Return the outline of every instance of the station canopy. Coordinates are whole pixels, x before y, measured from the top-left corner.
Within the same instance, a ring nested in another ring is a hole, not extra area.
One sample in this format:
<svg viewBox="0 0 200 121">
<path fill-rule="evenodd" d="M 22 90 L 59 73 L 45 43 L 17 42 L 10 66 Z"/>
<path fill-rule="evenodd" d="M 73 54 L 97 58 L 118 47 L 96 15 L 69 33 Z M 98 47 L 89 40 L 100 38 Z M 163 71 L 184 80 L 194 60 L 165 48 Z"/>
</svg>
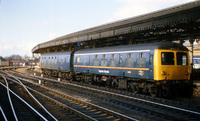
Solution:
<svg viewBox="0 0 200 121">
<path fill-rule="evenodd" d="M 37 45 L 32 49 L 32 53 L 43 53 L 61 51 L 79 49 L 100 47 L 122 45 L 153 42 L 156 41 L 179 41 L 182 43 L 186 40 L 199 40 L 200 36 L 200 0 L 188 3 L 169 8 L 146 14 L 135 17 L 114 22 L 98 26 L 66 35 L 62 36 L 46 42 Z"/>
</svg>

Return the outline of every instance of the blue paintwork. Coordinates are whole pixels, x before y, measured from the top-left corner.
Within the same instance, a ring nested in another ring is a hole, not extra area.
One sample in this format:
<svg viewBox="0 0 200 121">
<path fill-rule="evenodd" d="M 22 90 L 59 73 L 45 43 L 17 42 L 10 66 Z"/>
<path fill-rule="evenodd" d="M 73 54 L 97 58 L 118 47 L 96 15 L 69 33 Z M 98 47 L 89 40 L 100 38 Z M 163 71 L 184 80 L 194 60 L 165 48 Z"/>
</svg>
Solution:
<svg viewBox="0 0 200 121">
<path fill-rule="evenodd" d="M 86 49 L 75 51 L 54 52 L 42 54 L 41 57 L 41 68 L 46 69 L 61 71 L 82 72 L 84 73 L 95 74 L 112 76 L 123 77 L 137 78 L 144 79 L 149 79 L 153 80 L 154 79 L 153 75 L 154 75 L 153 65 L 154 51 L 156 49 L 170 49 L 174 48 L 185 51 L 189 50 L 185 47 L 181 45 L 175 43 L 169 42 L 159 42 L 157 43 L 136 44 L 134 45 L 127 45 L 112 47 L 97 48 L 91 49 Z M 132 54 L 130 58 L 134 58 L 130 61 L 129 59 L 129 65 L 134 65 L 131 67 L 126 67 L 126 59 L 128 56 L 128 54 Z M 103 57 L 103 55 L 107 56 L 105 57 L 106 61 L 105 60 L 106 65 L 101 66 L 101 61 Z M 140 62 L 145 62 L 145 66 L 139 67 L 137 65 L 137 59 L 139 63 Z M 98 64 L 99 65 L 95 65 L 94 61 L 97 54 Z M 114 65 L 109 65 L 111 60 L 115 60 L 116 61 Z M 150 66 L 150 55 L 152 58 L 152 63 Z M 122 56 L 121 64 L 120 65 L 120 61 L 119 57 Z M 113 59 L 113 53 L 114 54 L 114 58 L 116 59 Z M 121 68 L 119 67 L 123 67 L 123 69 Z"/>
<path fill-rule="evenodd" d="M 74 65 L 79 65 L 83 67 L 80 67 L 74 66 L 74 71 L 79 72 L 94 74 L 111 76 L 126 77 L 136 78 L 147 79 L 153 79 L 153 61 L 151 66 L 150 64 L 149 66 L 149 59 L 150 55 L 154 55 L 154 48 L 150 47 L 151 48 L 146 48 L 144 49 L 149 51 L 140 50 L 143 48 L 139 47 L 135 47 L 133 48 L 134 45 L 129 45 L 127 46 L 119 46 L 119 48 L 113 47 L 102 48 L 88 49 L 84 50 L 76 51 L 74 55 Z M 145 66 L 143 67 L 137 67 L 137 61 L 139 53 L 145 54 L 146 55 L 142 58 L 145 59 Z M 131 58 L 133 58 L 133 67 L 126 67 L 126 57 L 128 53 L 132 53 Z M 110 67 L 109 64 L 111 59 L 111 55 L 114 54 L 116 62 L 116 68 Z M 106 61 L 107 63 L 106 67 L 101 65 L 102 56 L 105 54 Z M 97 55 L 98 62 L 99 64 L 95 66 L 94 64 L 94 60 L 96 55 Z M 122 56 L 122 60 L 121 64 L 119 64 L 119 56 Z M 125 69 L 117 69 L 117 67 L 122 67 Z M 91 60 L 90 64 L 89 62 L 89 57 Z M 135 68 L 135 70 L 129 69 L 131 68 Z M 77 61 L 79 57 L 79 62 L 77 62 Z M 135 52 L 130 52 L 133 51 Z"/>
<path fill-rule="evenodd" d="M 41 68 L 46 69 L 62 71 L 70 71 L 70 62 L 71 52 L 67 51 L 68 52 L 64 51 L 66 52 L 58 52 L 46 53 L 41 55 Z"/>
</svg>

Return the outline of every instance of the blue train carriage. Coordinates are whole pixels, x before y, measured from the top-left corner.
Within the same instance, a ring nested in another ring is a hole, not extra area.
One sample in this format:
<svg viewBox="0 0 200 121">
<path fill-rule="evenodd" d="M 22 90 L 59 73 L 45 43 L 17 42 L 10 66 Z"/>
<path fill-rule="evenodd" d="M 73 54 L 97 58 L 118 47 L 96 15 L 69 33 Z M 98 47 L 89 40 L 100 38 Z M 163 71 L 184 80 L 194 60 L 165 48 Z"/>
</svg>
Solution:
<svg viewBox="0 0 200 121">
<path fill-rule="evenodd" d="M 76 72 L 92 74 L 109 76 L 122 77 L 120 78 L 126 77 L 146 79 L 153 79 L 153 50 L 150 50 L 150 48 L 145 49 L 144 51 L 141 47 L 130 45 L 126 46 L 110 47 L 102 48 L 88 49 L 84 50 L 76 51 L 74 57 L 74 71 Z M 148 60 L 151 59 L 150 61 Z M 99 79 L 94 79 L 97 80 Z"/>
<path fill-rule="evenodd" d="M 73 67 L 71 62 L 74 62 L 70 59 L 74 59 L 72 58 L 73 56 L 73 52 L 69 51 L 64 51 L 62 52 L 54 52 L 46 53 L 41 55 L 41 64 L 42 72 L 46 75 L 53 76 L 57 76 L 61 78 L 64 77 L 71 77 L 71 73 L 72 67 Z"/>
<path fill-rule="evenodd" d="M 152 43 L 132 45 L 119 46 L 115 47 L 110 47 L 90 49 L 80 50 L 75 52 L 74 57 L 74 70 L 76 73 L 76 79 L 80 79 L 84 80 L 88 82 L 96 82 L 107 85 L 105 86 L 117 87 L 123 89 L 127 89 L 131 90 L 135 92 L 141 91 L 147 93 L 151 93 L 152 95 L 156 95 L 159 93 L 163 93 L 160 95 L 169 95 L 172 89 L 171 90 L 172 86 L 175 82 L 179 87 L 183 87 L 178 84 L 187 84 L 190 77 L 189 70 L 188 49 L 181 45 L 175 43 L 169 42 L 161 42 L 157 43 Z"/>
<path fill-rule="evenodd" d="M 200 56 L 193 56 L 193 63 L 194 65 L 193 64 L 194 69 L 200 69 Z"/>
</svg>

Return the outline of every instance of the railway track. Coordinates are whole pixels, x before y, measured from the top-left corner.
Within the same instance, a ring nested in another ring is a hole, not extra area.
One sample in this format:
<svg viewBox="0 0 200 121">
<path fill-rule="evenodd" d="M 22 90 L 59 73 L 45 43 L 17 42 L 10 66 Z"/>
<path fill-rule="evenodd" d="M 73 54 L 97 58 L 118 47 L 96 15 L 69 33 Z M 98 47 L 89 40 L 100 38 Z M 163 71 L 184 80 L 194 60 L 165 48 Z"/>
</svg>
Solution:
<svg viewBox="0 0 200 121">
<path fill-rule="evenodd" d="M 0 105 L 1 113 L 2 115 L 1 120 L 17 120 L 15 121 L 22 120 L 46 120 L 44 121 L 51 120 L 56 120 L 58 119 L 48 117 L 46 116 L 48 115 L 43 112 L 41 114 L 41 110 L 37 109 L 37 108 L 32 106 L 26 101 L 22 97 L 17 94 L 16 93 L 16 89 L 15 92 L 12 90 L 11 91 L 12 84 L 9 84 L 6 77 L 4 75 L 0 74 L 0 75 L 2 78 L 0 82 L 0 86 L 1 86 L 0 90 L 1 94 L 1 102 L 0 100 L 1 107 Z M 31 95 L 30 93 L 27 94 Z M 19 94 L 19 89 L 18 92 Z M 51 113 L 50 115 L 52 116 Z M 40 106 L 42 106 L 41 104 Z"/>
<path fill-rule="evenodd" d="M 143 98 L 143 99 L 135 97 L 130 93 L 122 94 L 118 94 L 122 92 L 119 92 L 119 93 L 107 91 L 101 89 L 97 89 L 98 87 L 94 88 L 86 86 L 77 85 L 77 84 L 58 82 L 58 81 L 42 77 L 34 76 L 30 76 L 26 74 L 27 75 L 20 75 L 20 79 L 27 82 L 27 83 L 31 84 L 32 88 L 34 85 L 41 88 L 47 91 L 43 91 L 45 92 L 49 92 L 54 93 L 53 95 L 57 94 L 61 96 L 58 100 L 65 98 L 69 99 L 71 101 L 83 106 L 85 111 L 89 106 L 92 111 L 91 107 L 95 105 L 96 106 L 100 106 L 103 108 L 107 107 L 109 111 L 118 113 L 128 117 L 130 117 L 130 119 L 128 119 L 117 116 L 116 120 L 126 119 L 127 120 L 136 120 L 135 118 L 139 116 L 141 116 L 144 118 L 138 118 L 136 119 L 143 120 L 196 120 L 200 119 L 200 113 L 198 106 L 194 107 L 190 106 L 186 106 L 187 104 L 180 103 L 176 104 L 165 100 L 164 103 L 160 103 L 164 101 L 163 100 L 161 101 L 149 99 L 149 100 Z M 109 114 L 110 117 L 111 113 L 105 113 L 106 112 L 101 110 L 96 112 L 104 112 L 104 113 L 99 115 L 104 115 L 106 118 L 108 114 Z M 45 83 L 42 86 L 38 84 L 38 80 L 41 80 Z M 78 102 L 79 98 L 84 101 L 84 103 Z M 29 81 L 27 80 L 32 80 L 33 82 Z M 95 117 L 93 114 L 91 117 Z M 101 117 L 97 120 L 102 119 Z M 37 89 L 35 90 L 39 90 L 41 89 Z M 80 110 L 82 109 L 78 109 L 76 110 Z M 93 105 L 88 105 L 91 104 Z"/>
<path fill-rule="evenodd" d="M 71 96 L 63 93 L 46 87 L 32 82 L 26 79 L 20 78 L 18 77 L 19 79 L 23 81 L 27 88 L 36 94 L 41 96 L 49 101 L 58 105 L 74 113 L 84 119 L 89 120 L 138 120 L 133 118 L 108 109 L 85 101 Z M 13 81 L 15 80 L 9 79 Z"/>
</svg>

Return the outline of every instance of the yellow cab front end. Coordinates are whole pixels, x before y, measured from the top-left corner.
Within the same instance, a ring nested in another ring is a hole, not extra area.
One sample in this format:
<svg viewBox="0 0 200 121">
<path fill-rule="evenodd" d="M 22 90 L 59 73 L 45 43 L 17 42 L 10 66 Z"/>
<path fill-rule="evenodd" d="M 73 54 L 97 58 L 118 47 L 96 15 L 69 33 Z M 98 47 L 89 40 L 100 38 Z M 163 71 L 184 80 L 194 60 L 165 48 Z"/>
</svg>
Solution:
<svg viewBox="0 0 200 121">
<path fill-rule="evenodd" d="M 166 49 L 155 49 L 154 54 L 154 79 L 155 81 L 170 80 L 190 80 L 190 68 L 189 59 L 189 55 L 188 51 L 172 50 Z"/>
</svg>

